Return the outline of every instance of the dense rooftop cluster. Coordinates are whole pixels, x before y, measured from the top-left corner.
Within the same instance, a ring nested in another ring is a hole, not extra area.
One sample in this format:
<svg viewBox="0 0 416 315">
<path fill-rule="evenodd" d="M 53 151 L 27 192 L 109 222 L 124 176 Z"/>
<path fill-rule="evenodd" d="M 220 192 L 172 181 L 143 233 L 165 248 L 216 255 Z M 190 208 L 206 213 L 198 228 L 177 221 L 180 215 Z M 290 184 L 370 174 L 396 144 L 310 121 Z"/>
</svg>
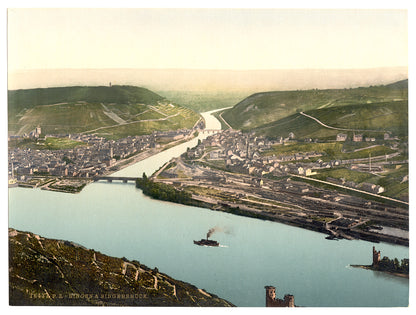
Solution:
<svg viewBox="0 0 416 315">
<path fill-rule="evenodd" d="M 150 135 L 132 136 L 117 140 L 110 140 L 94 135 L 83 134 L 69 135 L 53 135 L 54 138 L 68 138 L 81 144 L 69 149 L 49 150 L 42 150 L 30 148 L 22 148 L 18 147 L 9 149 L 9 174 L 16 175 L 19 181 L 24 181 L 31 176 L 36 174 L 45 175 L 80 177 L 91 177 L 103 174 L 112 167 L 116 165 L 119 160 L 126 159 L 138 153 L 151 148 L 159 148 L 161 141 L 181 139 L 190 133 L 190 130 L 184 129 L 175 131 L 161 132 L 160 131 L 154 132 Z"/>
</svg>

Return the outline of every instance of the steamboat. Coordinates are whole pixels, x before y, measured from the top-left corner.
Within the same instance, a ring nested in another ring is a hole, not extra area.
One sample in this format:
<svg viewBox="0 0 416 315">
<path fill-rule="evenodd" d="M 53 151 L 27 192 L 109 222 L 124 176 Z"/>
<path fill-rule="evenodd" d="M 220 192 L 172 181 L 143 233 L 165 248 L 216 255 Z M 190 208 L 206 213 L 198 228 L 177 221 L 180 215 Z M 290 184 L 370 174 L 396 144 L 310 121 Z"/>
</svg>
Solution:
<svg viewBox="0 0 416 315">
<path fill-rule="evenodd" d="M 209 240 L 207 237 L 206 239 L 202 239 L 199 241 L 195 241 L 194 239 L 194 244 L 201 246 L 207 246 L 218 247 L 219 245 L 219 243 L 218 242 L 214 240 Z"/>
</svg>

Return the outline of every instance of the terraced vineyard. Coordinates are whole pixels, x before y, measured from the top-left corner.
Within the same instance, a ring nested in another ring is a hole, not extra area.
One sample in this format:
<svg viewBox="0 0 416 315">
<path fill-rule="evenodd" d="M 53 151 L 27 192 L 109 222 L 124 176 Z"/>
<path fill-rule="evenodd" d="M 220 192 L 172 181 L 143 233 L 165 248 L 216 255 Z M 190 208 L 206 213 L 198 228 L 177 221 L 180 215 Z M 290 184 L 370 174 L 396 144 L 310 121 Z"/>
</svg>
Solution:
<svg viewBox="0 0 416 315">
<path fill-rule="evenodd" d="M 270 136 L 287 136 L 289 132 L 293 132 L 297 138 L 307 137 L 314 138 L 332 138 L 343 129 L 348 129 L 351 133 L 355 130 L 370 130 L 367 135 L 372 136 L 388 131 L 398 135 L 403 136 L 407 134 L 407 102 L 408 96 L 407 79 L 389 85 L 357 88 L 351 89 L 288 91 L 268 92 L 255 94 L 245 99 L 230 109 L 224 112 L 223 117 L 234 129 L 249 130 L 254 130 L 259 134 Z M 334 128 L 328 128 L 301 114 L 301 112 L 311 116 Z"/>
<path fill-rule="evenodd" d="M 172 103 L 157 94 L 143 88 L 127 86 L 114 86 L 110 87 L 76 87 L 41 89 L 9 91 L 9 134 L 21 135 L 30 133 L 36 126 L 40 126 L 45 134 L 93 133 L 111 139 L 116 139 L 132 135 L 148 134 L 156 130 L 174 130 L 184 128 L 192 128 L 199 118 L 198 114 L 190 109 Z"/>
</svg>

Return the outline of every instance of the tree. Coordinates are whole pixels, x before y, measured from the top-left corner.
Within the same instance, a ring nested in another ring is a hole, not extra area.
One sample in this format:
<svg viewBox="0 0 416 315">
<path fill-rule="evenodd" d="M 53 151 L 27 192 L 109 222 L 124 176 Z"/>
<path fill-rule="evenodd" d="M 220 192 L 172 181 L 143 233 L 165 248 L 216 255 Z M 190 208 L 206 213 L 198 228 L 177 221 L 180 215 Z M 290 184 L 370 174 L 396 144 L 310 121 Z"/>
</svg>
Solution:
<svg viewBox="0 0 416 315">
<path fill-rule="evenodd" d="M 400 268 L 400 263 L 398 259 L 396 257 L 394 260 L 394 269 L 397 270 Z"/>
<path fill-rule="evenodd" d="M 401 262 L 401 271 L 405 272 L 406 273 L 410 272 L 409 271 L 409 259 L 402 259 Z"/>
</svg>

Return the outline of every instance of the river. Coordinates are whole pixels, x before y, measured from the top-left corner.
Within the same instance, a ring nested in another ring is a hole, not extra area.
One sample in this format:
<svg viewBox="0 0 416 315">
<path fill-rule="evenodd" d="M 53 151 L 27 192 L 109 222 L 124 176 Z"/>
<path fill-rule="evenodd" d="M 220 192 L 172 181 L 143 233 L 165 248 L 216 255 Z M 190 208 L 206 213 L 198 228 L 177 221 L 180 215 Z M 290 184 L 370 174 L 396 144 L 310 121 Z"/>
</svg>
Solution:
<svg viewBox="0 0 416 315">
<path fill-rule="evenodd" d="M 89 185 L 79 194 L 66 194 L 37 189 L 15 188 L 9 189 L 9 226 L 19 230 L 30 231 L 45 237 L 70 240 L 108 255 L 137 260 L 151 268 L 158 267 L 159 271 L 181 280 L 186 281 L 228 300 L 238 306 L 265 306 L 265 285 L 274 285 L 279 298 L 288 293 L 294 295 L 296 306 L 408 306 L 409 280 L 378 272 L 353 268 L 348 264 L 371 264 L 373 243 L 362 241 L 330 241 L 322 234 L 278 223 L 243 217 L 209 210 L 150 199 L 137 189 L 134 184 L 97 182 Z M 195 145 L 199 139 L 193 139 L 113 174 L 135 176 L 144 173 L 151 174 L 167 161 Z M 409 257 L 408 247 L 380 243 L 375 245 L 382 255 L 400 259 Z M 219 227 L 211 237 L 221 243 L 222 247 L 201 247 L 193 244 L 193 240 L 202 239 L 211 227 Z M 204 113 L 208 129 L 219 129 L 219 122 L 208 113 Z"/>
</svg>

